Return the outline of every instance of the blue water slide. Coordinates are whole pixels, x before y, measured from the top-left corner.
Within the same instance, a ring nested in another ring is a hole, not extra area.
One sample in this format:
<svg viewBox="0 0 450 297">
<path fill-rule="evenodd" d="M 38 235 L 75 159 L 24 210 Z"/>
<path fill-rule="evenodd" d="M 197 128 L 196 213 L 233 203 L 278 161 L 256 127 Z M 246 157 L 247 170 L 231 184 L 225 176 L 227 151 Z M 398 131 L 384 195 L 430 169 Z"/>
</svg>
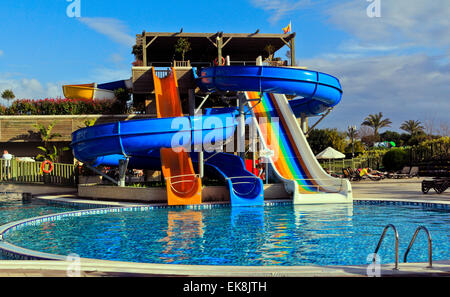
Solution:
<svg viewBox="0 0 450 297">
<path fill-rule="evenodd" d="M 234 113 L 222 113 L 209 116 L 197 117 L 184 117 L 162 118 L 135 120 L 97 125 L 80 129 L 72 133 L 72 140 L 71 147 L 76 158 L 82 162 L 99 165 L 102 161 L 96 159 L 116 154 L 131 157 L 134 155 L 138 156 L 142 156 L 154 149 L 166 148 L 187 147 L 191 145 L 202 144 L 205 139 L 212 142 L 222 141 L 227 139 L 232 136 L 235 130 L 236 124 L 234 120 Z"/>
<path fill-rule="evenodd" d="M 219 152 L 212 153 L 204 152 L 204 164 L 213 169 L 223 177 L 229 189 L 231 202 L 235 206 L 244 206 L 263 205 L 264 201 L 263 188 L 263 183 L 261 179 L 245 169 L 245 164 L 241 157 L 232 154 Z M 191 153 L 192 162 L 198 162 L 198 153 Z"/>
<path fill-rule="evenodd" d="M 198 117 L 182 117 L 135 120 L 98 125 L 77 130 L 73 133 L 71 146 L 75 157 L 79 160 L 94 166 L 118 166 L 119 160 L 129 158 L 128 168 L 149 169 L 160 169 L 161 165 L 159 149 L 196 145 L 206 143 L 214 143 L 228 139 L 234 134 L 236 123 L 234 119 L 235 111 L 231 109 L 215 110 L 209 114 Z M 263 186 L 261 180 L 245 169 L 244 162 L 238 157 L 230 154 L 222 153 L 213 154 L 205 152 L 205 165 L 221 175 L 224 179 L 229 188 L 232 205 L 263 205 Z M 192 161 L 197 162 L 198 153 L 191 153 Z"/>
<path fill-rule="evenodd" d="M 244 206 L 263 205 L 264 201 L 263 188 L 263 181 L 245 169 L 245 164 L 241 158 L 233 154 L 218 152 L 204 152 L 204 162 L 206 173 L 222 178 L 228 187 L 230 194 L 230 200 L 233 206 Z M 153 150 L 146 153 L 136 154 L 129 158 L 129 168 L 133 168 L 161 170 L 160 150 Z M 102 165 L 107 166 L 118 166 L 120 160 L 125 160 L 125 156 L 118 154 L 98 157 L 94 166 Z M 194 164 L 198 164 L 198 152 L 190 153 L 191 159 Z"/>
<path fill-rule="evenodd" d="M 299 96 L 303 98 L 296 98 L 289 101 L 292 110 L 297 117 L 303 113 L 308 116 L 319 115 L 330 108 L 338 104 L 342 97 L 342 89 L 339 81 L 336 77 L 320 72 L 295 68 L 266 66 L 222 66 L 214 67 L 202 68 L 196 77 L 196 81 L 199 87 L 204 91 L 251 91 L 283 94 Z"/>
<path fill-rule="evenodd" d="M 129 80 L 118 80 L 120 81 L 116 81 L 100 84 L 97 85 L 97 88 L 102 89 L 109 90 L 113 91 L 121 88 L 124 89 L 128 89 L 132 87 L 130 84 Z"/>
</svg>

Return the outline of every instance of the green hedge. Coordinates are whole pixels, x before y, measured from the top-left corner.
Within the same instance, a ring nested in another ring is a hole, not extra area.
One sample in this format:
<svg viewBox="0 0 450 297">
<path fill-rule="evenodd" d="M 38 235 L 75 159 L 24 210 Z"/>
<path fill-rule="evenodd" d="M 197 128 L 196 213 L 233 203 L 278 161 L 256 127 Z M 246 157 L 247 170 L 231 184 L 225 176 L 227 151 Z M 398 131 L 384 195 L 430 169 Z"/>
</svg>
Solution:
<svg viewBox="0 0 450 297">
<path fill-rule="evenodd" d="M 404 150 L 400 148 L 394 148 L 385 153 L 382 160 L 385 170 L 390 171 L 397 171 L 402 169 L 408 162 L 408 153 Z"/>
<path fill-rule="evenodd" d="M 10 107 L 0 106 L 0 115 L 69 115 L 92 114 L 120 114 L 125 112 L 123 105 L 119 101 L 101 100 L 96 101 L 79 99 L 45 99 L 37 100 L 23 99 L 14 101 Z"/>
</svg>

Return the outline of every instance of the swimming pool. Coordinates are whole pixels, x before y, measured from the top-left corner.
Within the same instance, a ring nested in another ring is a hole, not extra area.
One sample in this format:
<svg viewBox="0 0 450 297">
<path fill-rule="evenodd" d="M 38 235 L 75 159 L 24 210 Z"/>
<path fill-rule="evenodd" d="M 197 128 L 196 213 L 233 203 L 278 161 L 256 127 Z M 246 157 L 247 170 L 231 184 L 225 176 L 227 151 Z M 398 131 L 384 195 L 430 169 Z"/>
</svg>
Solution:
<svg viewBox="0 0 450 297">
<path fill-rule="evenodd" d="M 80 207 L 75 208 L 75 207 L 60 206 L 54 205 L 53 206 L 41 203 L 36 202 L 30 203 L 24 203 L 20 200 L 12 200 L 6 199 L 6 195 L 2 194 L 2 199 L 0 202 L 0 226 L 10 222 L 21 220 L 34 217 L 57 213 L 64 212 L 76 209 L 80 209 Z M 7 260 L 7 258 L 3 257 L 1 252 L 0 254 L 0 260 Z"/>
<path fill-rule="evenodd" d="M 433 260 L 450 260 L 450 213 L 449 209 L 407 205 L 375 204 L 356 203 L 352 205 L 282 205 L 259 207 L 218 207 L 201 210 L 173 208 L 148 209 L 138 208 L 131 211 L 117 209 L 112 212 L 62 218 L 20 228 L 6 233 L 6 241 L 21 247 L 47 253 L 63 255 L 75 253 L 85 258 L 135 262 L 174 264 L 213 265 L 286 265 L 355 265 L 368 264 L 367 256 L 374 251 L 384 227 L 389 223 L 396 225 L 400 238 L 400 257 L 402 257 L 417 227 L 422 224 L 429 229 L 433 238 Z M 427 262 L 427 245 L 426 235 L 421 231 L 408 257 L 408 262 Z M 389 230 L 379 252 L 381 263 L 394 263 L 394 233 Z"/>
</svg>

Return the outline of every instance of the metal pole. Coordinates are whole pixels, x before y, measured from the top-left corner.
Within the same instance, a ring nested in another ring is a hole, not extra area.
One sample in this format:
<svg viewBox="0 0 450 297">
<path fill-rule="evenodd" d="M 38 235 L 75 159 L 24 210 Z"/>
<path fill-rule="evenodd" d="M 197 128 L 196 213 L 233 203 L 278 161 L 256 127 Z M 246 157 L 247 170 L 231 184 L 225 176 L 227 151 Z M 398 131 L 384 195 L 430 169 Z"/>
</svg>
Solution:
<svg viewBox="0 0 450 297">
<path fill-rule="evenodd" d="M 121 187 L 125 187 L 125 181 L 127 168 L 128 166 L 129 159 L 128 156 L 125 160 L 121 159 L 120 161 L 119 159 L 119 182 L 118 186 Z"/>
<path fill-rule="evenodd" d="M 238 96 L 239 111 L 239 115 L 238 136 L 238 149 L 239 155 L 244 161 L 245 159 L 245 101 L 246 101 L 245 97 L 242 93 Z"/>
<path fill-rule="evenodd" d="M 217 61 L 219 66 L 223 66 L 221 65 L 222 61 L 222 56 L 223 58 L 222 52 L 223 42 L 223 38 L 220 33 L 219 35 L 218 33 L 217 40 L 218 57 L 218 61 Z"/>
<path fill-rule="evenodd" d="M 301 128 L 304 134 L 307 134 L 308 130 L 308 119 L 304 113 L 302 113 L 301 116 Z"/>
<path fill-rule="evenodd" d="M 200 148 L 198 151 L 198 170 L 200 178 L 202 179 L 204 175 L 204 155 L 203 150 L 201 145 L 200 143 Z M 190 116 L 194 116 L 196 115 L 195 110 L 195 92 L 193 89 L 189 89 L 188 93 L 189 99 L 189 114 Z M 195 152 L 194 146 L 191 146 L 191 152 Z"/>
</svg>

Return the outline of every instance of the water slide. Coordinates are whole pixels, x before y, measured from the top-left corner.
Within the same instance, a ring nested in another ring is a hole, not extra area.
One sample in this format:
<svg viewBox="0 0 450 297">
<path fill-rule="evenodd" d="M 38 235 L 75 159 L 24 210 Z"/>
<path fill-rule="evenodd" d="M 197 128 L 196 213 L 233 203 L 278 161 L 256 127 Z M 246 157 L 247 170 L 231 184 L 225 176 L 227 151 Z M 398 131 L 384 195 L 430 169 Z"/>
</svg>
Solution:
<svg viewBox="0 0 450 297">
<path fill-rule="evenodd" d="M 131 79 L 126 80 L 122 80 L 100 84 L 94 83 L 87 84 L 65 85 L 62 86 L 63 92 L 65 98 L 74 99 L 97 100 L 111 100 L 115 99 L 114 90 L 121 88 L 126 89 L 131 89 L 132 87 Z"/>
<path fill-rule="evenodd" d="M 295 95 L 303 97 L 304 103 L 296 106 L 297 110 L 310 114 L 318 114 L 340 102 L 342 95 L 341 87 L 337 78 L 323 73 L 300 69 L 283 67 L 245 66 L 223 66 L 203 68 L 197 79 L 198 84 L 204 91 L 245 91 L 249 106 L 262 143 L 266 150 L 273 153 L 268 158 L 274 173 L 285 185 L 285 189 L 292 194 L 294 204 L 337 203 L 352 203 L 352 194 L 350 181 L 335 178 L 327 174 L 320 165 L 309 147 L 305 136 L 300 128 L 285 94 Z"/>
<path fill-rule="evenodd" d="M 236 127 L 235 110 L 226 109 L 198 117 L 184 117 L 181 112 L 176 78 L 173 70 L 168 77 L 160 78 L 154 73 L 155 91 L 157 103 L 158 119 L 133 120 L 93 126 L 80 129 L 73 133 L 71 146 L 75 157 L 79 160 L 89 164 L 94 167 L 101 165 L 108 166 L 118 166 L 120 160 L 129 159 L 128 168 L 163 170 L 167 182 L 168 198 L 169 204 L 188 204 L 199 203 L 201 183 L 194 171 L 192 162 L 197 163 L 198 153 L 187 154 L 183 149 L 191 145 L 224 141 L 233 135 Z M 205 167 L 221 175 L 228 186 L 232 205 L 246 206 L 251 205 L 263 205 L 263 186 L 261 180 L 246 170 L 243 162 L 239 157 L 221 152 L 211 153 L 205 152 Z M 181 148 L 180 152 L 175 152 L 171 148 Z"/>
<path fill-rule="evenodd" d="M 189 153 L 181 146 L 177 151 L 172 148 L 160 148 L 162 171 L 166 181 L 168 200 L 168 205 L 201 204 L 201 190 L 202 192 L 201 178 L 195 173 Z M 154 87 L 158 118 L 183 117 L 181 102 L 179 95 L 176 75 L 173 68 L 166 77 L 161 78 L 157 76 L 154 68 L 152 68 Z"/>
</svg>

